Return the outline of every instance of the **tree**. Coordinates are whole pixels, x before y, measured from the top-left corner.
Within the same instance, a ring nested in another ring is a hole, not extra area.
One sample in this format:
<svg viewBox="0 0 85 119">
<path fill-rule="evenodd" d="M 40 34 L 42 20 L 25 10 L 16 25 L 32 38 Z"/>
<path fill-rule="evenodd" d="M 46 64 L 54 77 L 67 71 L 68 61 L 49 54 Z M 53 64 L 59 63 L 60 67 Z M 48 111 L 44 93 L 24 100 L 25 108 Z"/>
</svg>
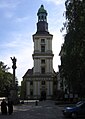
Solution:
<svg viewBox="0 0 85 119">
<path fill-rule="evenodd" d="M 1 60 L 0 62 L 0 96 L 8 96 L 9 95 L 10 87 L 11 83 L 12 85 L 12 79 L 13 75 L 9 72 L 8 71 L 9 67 L 6 66 L 8 65 L 5 65 Z"/>
<path fill-rule="evenodd" d="M 84 81 L 85 73 L 85 0 L 66 0 L 65 4 L 66 8 L 66 10 L 65 14 L 66 20 L 65 26 L 66 30 L 65 40 L 63 45 L 62 50 L 64 53 L 61 57 L 62 61 L 61 59 L 61 64 L 63 71 L 63 75 L 65 78 L 68 86 L 69 92 L 71 91 L 75 93 L 76 92 L 78 92 L 80 96 L 83 96 L 85 91 L 85 79 Z"/>
</svg>

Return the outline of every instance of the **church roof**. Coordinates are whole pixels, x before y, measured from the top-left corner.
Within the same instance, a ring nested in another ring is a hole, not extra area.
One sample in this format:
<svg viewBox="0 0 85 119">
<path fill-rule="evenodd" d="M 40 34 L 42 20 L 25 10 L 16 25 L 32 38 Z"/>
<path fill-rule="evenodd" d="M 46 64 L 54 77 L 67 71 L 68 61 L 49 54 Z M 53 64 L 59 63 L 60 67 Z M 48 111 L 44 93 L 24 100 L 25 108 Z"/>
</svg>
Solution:
<svg viewBox="0 0 85 119">
<path fill-rule="evenodd" d="M 53 35 L 46 31 L 40 32 L 39 31 L 37 32 L 32 36 L 42 36 L 40 35 L 45 36 L 53 36 Z"/>
<path fill-rule="evenodd" d="M 33 67 L 32 69 L 28 69 L 24 76 L 22 77 L 24 78 L 32 75 L 33 73 Z"/>
</svg>

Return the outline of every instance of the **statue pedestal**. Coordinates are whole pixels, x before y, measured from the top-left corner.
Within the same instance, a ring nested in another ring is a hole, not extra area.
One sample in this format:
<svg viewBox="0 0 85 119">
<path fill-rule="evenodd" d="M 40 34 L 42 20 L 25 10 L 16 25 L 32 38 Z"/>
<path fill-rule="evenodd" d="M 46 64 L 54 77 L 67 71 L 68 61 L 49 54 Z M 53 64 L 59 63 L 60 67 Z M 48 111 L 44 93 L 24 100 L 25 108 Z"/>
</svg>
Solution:
<svg viewBox="0 0 85 119">
<path fill-rule="evenodd" d="M 13 102 L 13 104 L 18 104 L 19 102 L 17 91 L 17 90 L 14 86 L 10 91 L 10 97 Z"/>
</svg>

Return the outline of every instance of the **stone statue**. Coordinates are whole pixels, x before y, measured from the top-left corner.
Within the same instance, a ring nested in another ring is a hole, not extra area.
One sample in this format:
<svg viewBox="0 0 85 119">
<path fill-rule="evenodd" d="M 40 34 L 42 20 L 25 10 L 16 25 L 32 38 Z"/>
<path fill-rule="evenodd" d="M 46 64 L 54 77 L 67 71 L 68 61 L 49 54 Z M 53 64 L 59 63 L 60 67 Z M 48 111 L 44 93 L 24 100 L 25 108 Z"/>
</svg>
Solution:
<svg viewBox="0 0 85 119">
<path fill-rule="evenodd" d="M 12 68 L 14 69 L 18 68 L 16 67 L 16 63 L 17 59 L 14 57 L 12 58 L 11 56 L 12 64 L 13 62 Z"/>
</svg>

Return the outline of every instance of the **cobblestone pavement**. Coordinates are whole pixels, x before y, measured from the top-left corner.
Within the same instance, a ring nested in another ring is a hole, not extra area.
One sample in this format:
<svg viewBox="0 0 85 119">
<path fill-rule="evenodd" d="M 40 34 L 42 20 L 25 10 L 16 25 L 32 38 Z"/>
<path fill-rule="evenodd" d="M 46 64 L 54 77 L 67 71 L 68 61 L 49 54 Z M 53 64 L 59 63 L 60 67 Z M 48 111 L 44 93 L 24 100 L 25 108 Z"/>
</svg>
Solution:
<svg viewBox="0 0 85 119">
<path fill-rule="evenodd" d="M 12 115 L 1 115 L 1 111 L 0 114 L 0 119 L 63 119 L 62 111 L 62 107 L 60 107 L 56 105 L 55 105 L 54 101 L 45 100 L 47 101 L 42 101 L 38 102 L 38 106 L 35 105 L 35 103 L 31 103 L 15 106 L 14 107 L 14 111 Z"/>
</svg>

